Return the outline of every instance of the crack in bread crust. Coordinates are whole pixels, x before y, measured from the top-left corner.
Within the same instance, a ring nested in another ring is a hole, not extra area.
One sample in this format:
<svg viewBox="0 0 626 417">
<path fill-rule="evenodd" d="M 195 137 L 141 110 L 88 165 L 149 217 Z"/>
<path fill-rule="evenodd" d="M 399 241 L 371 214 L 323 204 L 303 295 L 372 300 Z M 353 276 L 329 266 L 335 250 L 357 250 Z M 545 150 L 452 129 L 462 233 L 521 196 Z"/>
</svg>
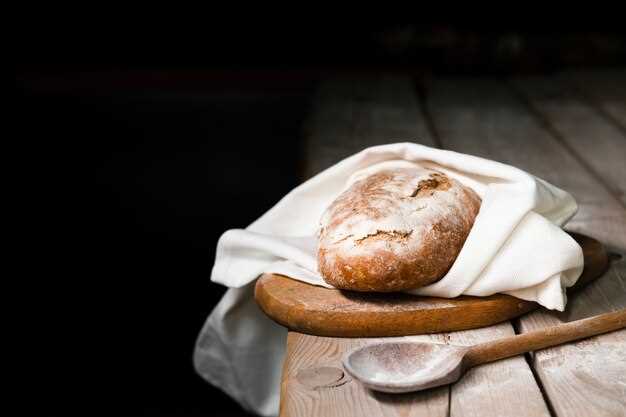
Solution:
<svg viewBox="0 0 626 417">
<path fill-rule="evenodd" d="M 379 239 L 393 240 L 400 242 L 407 239 L 414 231 L 399 231 L 393 230 L 389 231 L 383 230 L 377 230 L 373 234 L 369 234 L 361 238 L 353 240 L 355 244 L 360 244 L 367 240 L 368 241 Z"/>
<path fill-rule="evenodd" d="M 429 175 L 429 177 L 427 180 L 423 180 L 419 182 L 417 187 L 409 197 L 414 197 L 423 196 L 427 193 L 431 196 L 435 190 L 445 191 L 451 187 L 451 183 L 447 176 L 446 176 L 437 172 Z"/>
</svg>

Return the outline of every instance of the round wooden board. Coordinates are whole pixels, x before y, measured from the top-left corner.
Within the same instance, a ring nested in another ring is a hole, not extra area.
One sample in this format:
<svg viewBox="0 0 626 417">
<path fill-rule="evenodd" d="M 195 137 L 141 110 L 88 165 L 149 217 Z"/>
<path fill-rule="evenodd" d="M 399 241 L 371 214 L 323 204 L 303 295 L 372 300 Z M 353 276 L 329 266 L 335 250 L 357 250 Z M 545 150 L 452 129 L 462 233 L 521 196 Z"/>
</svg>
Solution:
<svg viewBox="0 0 626 417">
<path fill-rule="evenodd" d="M 338 337 L 384 337 L 423 334 L 471 329 L 490 325 L 514 318 L 537 308 L 538 304 L 502 294 L 485 297 L 462 296 L 452 299 L 418 296 L 399 293 L 363 293 L 330 289 L 311 285 L 279 275 L 264 274 L 257 281 L 255 289 L 255 299 L 263 311 L 276 322 L 294 331 L 321 336 Z M 608 266 L 608 255 L 603 245 L 595 239 L 580 234 L 570 233 L 584 249 L 585 267 L 579 282 L 568 291 L 575 290 L 603 274 Z"/>
</svg>

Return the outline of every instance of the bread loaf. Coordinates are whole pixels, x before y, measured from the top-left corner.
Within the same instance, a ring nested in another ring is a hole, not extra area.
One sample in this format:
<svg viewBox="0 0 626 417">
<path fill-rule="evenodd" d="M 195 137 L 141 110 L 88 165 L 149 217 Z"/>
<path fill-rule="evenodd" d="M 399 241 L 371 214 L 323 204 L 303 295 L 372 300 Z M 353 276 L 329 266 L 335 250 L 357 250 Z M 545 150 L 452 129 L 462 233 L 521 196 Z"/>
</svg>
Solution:
<svg viewBox="0 0 626 417">
<path fill-rule="evenodd" d="M 326 282 L 337 288 L 357 291 L 386 292 L 399 291 L 417 288 L 430 284 L 442 278 L 455 261 L 470 231 L 480 207 L 481 199 L 473 190 L 444 174 L 434 170 L 421 168 L 407 162 L 379 164 L 377 169 L 360 173 L 346 190 L 331 204 L 322 216 L 319 232 L 318 261 L 319 271 Z"/>
</svg>

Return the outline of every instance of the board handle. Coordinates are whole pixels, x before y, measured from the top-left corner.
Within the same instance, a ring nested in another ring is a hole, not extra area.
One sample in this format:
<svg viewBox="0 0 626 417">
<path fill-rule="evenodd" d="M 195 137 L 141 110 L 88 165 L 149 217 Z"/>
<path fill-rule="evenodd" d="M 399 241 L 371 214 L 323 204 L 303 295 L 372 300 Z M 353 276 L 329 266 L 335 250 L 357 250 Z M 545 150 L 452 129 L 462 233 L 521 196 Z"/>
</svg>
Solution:
<svg viewBox="0 0 626 417">
<path fill-rule="evenodd" d="M 468 368 L 478 365 L 518 355 L 526 352 L 538 350 L 620 329 L 626 327 L 626 308 L 615 312 L 608 313 L 556 326 L 548 327 L 544 329 L 480 344 L 470 347 L 464 358 L 464 365 Z"/>
</svg>

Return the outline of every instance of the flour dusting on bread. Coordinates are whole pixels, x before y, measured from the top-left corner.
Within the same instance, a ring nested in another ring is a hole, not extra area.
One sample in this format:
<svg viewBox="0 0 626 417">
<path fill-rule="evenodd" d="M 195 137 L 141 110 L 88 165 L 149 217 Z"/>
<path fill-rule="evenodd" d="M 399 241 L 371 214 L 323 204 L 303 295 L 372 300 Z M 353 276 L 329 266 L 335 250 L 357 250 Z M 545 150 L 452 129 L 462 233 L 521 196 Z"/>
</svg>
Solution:
<svg viewBox="0 0 626 417">
<path fill-rule="evenodd" d="M 471 228 L 480 205 L 480 199 L 474 192 L 457 181 L 436 170 L 422 168 L 405 161 L 394 161 L 363 170 L 352 177 L 348 187 L 323 214 L 320 224 L 318 259 L 320 273 L 326 281 L 335 287 L 360 291 L 399 291 L 427 285 L 443 277 L 456 258 Z"/>
</svg>

